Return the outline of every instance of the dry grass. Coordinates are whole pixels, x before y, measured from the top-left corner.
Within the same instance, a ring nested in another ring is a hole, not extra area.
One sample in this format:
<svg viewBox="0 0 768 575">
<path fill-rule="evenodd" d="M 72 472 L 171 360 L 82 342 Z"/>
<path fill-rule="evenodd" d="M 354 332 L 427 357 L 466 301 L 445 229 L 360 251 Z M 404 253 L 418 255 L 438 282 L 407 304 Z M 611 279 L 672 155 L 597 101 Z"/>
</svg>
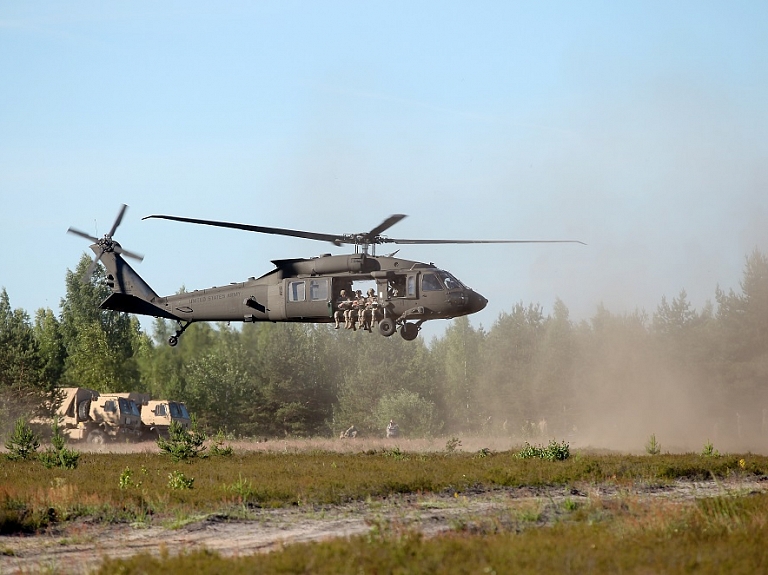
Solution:
<svg viewBox="0 0 768 575">
<path fill-rule="evenodd" d="M 726 565 L 731 572 L 748 572 L 747 566 L 767 565 L 763 542 L 768 535 L 768 495 L 730 494 L 702 501 L 673 501 L 652 496 L 654 486 L 669 485 L 680 479 L 691 481 L 765 476 L 768 463 L 767 457 L 745 454 L 706 458 L 696 454 L 648 456 L 603 455 L 575 452 L 566 462 L 515 458 L 515 451 L 478 452 L 489 445 L 462 441 L 461 450 L 447 452 L 444 440 L 381 440 L 295 441 L 235 444 L 235 455 L 175 463 L 157 452 L 83 454 L 76 470 L 46 469 L 38 462 L 4 462 L 0 469 L 0 533 L 38 532 L 79 517 L 98 522 L 154 523 L 176 521 L 212 513 L 241 519 L 258 507 L 317 506 L 376 500 L 402 494 L 442 493 L 456 496 L 505 488 L 548 489 L 558 485 L 565 494 L 575 486 L 590 496 L 519 502 L 499 511 L 455 524 L 453 534 L 428 540 L 404 525 L 377 524 L 376 536 L 290 547 L 290 551 L 264 557 L 225 559 L 210 553 L 196 553 L 173 559 L 142 557 L 120 562 L 106 562 L 101 572 L 145 573 L 208 572 L 256 573 L 291 572 L 334 573 L 381 572 L 404 573 L 445 572 L 507 572 L 513 564 L 519 572 L 566 571 L 684 572 L 687 568 L 713 572 Z M 172 473 L 194 479 L 193 489 L 174 489 L 168 481 Z M 606 487 L 619 496 L 603 497 Z"/>
</svg>

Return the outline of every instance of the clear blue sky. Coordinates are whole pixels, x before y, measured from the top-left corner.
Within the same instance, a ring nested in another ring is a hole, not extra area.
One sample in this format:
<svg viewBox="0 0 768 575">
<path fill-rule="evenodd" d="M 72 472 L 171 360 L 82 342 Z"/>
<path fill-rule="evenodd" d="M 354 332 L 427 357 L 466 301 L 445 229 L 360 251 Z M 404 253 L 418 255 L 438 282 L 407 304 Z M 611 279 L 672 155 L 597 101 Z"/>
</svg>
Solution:
<svg viewBox="0 0 768 575">
<path fill-rule="evenodd" d="M 126 248 L 146 255 L 136 269 L 161 295 L 236 281 L 271 270 L 270 259 L 344 252 L 328 244 L 139 218 L 160 213 L 334 233 L 366 232 L 393 212 L 410 215 L 387 234 L 405 238 L 580 239 L 589 245 L 404 247 L 399 255 L 445 267 L 491 300 L 473 322 L 488 327 L 517 301 L 541 303 L 547 313 L 558 296 L 576 319 L 589 318 L 601 301 L 610 311 L 654 310 L 662 298 L 686 290 L 696 308 L 713 299 L 716 286 L 738 289 L 746 254 L 768 248 L 768 2 L 78 2 L 63 2 L 8 1 L 0 4 L 0 281 L 15 308 L 59 310 L 66 270 L 75 268 L 88 243 L 64 232 L 71 225 L 100 236 L 108 230 L 122 202 L 131 206 L 116 237 Z"/>
</svg>

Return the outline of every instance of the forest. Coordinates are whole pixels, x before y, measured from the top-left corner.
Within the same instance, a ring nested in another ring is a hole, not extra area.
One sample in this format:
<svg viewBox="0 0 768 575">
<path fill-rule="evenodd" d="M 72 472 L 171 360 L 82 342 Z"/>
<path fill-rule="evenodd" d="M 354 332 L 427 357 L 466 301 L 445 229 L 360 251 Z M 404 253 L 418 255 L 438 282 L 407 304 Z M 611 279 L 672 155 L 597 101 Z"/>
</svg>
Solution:
<svg viewBox="0 0 768 575">
<path fill-rule="evenodd" d="M 57 387 L 80 386 L 102 391 L 139 391 L 185 402 L 204 430 L 242 438 L 334 437 L 354 423 L 362 436 L 381 437 L 390 418 L 396 420 L 407 437 L 450 437 L 471 434 L 530 441 L 554 438 L 583 446 L 640 451 L 651 433 L 658 437 L 663 450 L 699 450 L 708 440 L 720 449 L 764 452 L 768 430 L 768 257 L 757 249 L 746 257 L 739 291 L 714 289 L 713 300 L 694 310 L 684 289 L 672 299 L 662 296 L 655 310 L 614 313 L 599 304 L 590 320 L 572 321 L 566 303 L 557 299 L 547 314 L 540 303 L 513 302 L 488 328 L 474 327 L 465 316 L 451 321 L 441 337 L 411 342 L 307 324 L 192 324 L 176 348 L 164 343 L 176 327 L 166 320 L 154 320 L 152 334 L 145 333 L 136 317 L 97 308 L 109 292 L 99 266 L 89 284 L 80 281 L 91 260 L 85 253 L 75 270 L 66 271 L 66 293 L 57 312 L 40 308 L 33 315 L 14 307 L 4 287 L 0 293 L 0 434 L 6 433 L 18 416 L 30 416 Z"/>
</svg>

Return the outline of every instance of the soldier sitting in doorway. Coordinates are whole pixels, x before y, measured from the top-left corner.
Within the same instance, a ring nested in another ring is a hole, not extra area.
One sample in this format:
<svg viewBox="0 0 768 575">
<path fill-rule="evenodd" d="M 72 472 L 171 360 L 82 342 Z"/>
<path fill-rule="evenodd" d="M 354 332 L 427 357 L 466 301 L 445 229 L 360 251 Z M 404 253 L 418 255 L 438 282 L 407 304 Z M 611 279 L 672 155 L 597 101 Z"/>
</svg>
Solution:
<svg viewBox="0 0 768 575">
<path fill-rule="evenodd" d="M 346 312 L 351 308 L 352 302 L 351 298 L 347 294 L 347 290 L 341 289 L 335 303 L 336 311 L 334 312 L 335 328 L 333 329 L 339 329 L 341 319 L 344 318 L 346 323 Z M 348 324 L 345 323 L 345 328 L 348 328 Z"/>
<path fill-rule="evenodd" d="M 366 297 L 361 297 L 361 303 L 358 308 L 359 322 L 359 327 L 369 332 L 370 332 L 375 318 L 375 309 L 378 305 L 375 295 L 375 290 L 372 288 L 368 290 Z"/>
<path fill-rule="evenodd" d="M 351 306 L 345 313 L 346 323 L 345 327 L 348 329 L 357 330 L 357 323 L 361 316 L 361 312 L 365 307 L 365 298 L 363 298 L 361 290 L 356 290 L 353 294 Z"/>
</svg>

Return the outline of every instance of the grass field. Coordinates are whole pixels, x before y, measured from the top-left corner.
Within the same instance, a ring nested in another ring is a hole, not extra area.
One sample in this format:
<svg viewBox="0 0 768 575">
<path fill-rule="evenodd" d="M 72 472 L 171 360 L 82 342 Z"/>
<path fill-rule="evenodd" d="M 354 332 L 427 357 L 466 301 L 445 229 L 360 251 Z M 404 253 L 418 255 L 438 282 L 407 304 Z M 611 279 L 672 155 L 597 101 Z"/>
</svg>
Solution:
<svg viewBox="0 0 768 575">
<path fill-rule="evenodd" d="M 74 524 L 131 525 L 133 529 L 159 527 L 172 530 L 210 515 L 256 529 L 267 513 L 305 509 L 311 519 L 332 508 L 353 509 L 363 516 L 368 529 L 358 535 L 279 547 L 272 552 L 237 557 L 203 549 L 178 552 L 159 547 L 153 552 L 102 561 L 98 573 L 354 573 L 661 572 L 768 572 L 768 495 L 762 490 L 768 467 L 767 457 L 747 454 L 707 457 L 697 454 L 643 456 L 578 452 L 563 462 L 517 458 L 516 451 L 464 450 L 430 449 L 403 442 L 396 445 L 335 442 L 333 451 L 321 442 L 285 445 L 275 442 L 247 449 L 238 444 L 234 454 L 175 463 L 153 450 L 130 453 L 83 453 L 76 470 L 47 469 L 36 461 L 2 461 L 0 481 L 0 572 L 11 572 L 21 554 L 18 534 L 55 536 Z M 436 535 L 401 516 L 381 513 L 382 502 L 407 500 L 410 506 L 455 506 L 482 495 L 497 497 L 493 506 L 480 510 L 469 505 Z M 706 481 L 709 491 L 674 497 L 678 485 L 694 486 Z"/>
</svg>

